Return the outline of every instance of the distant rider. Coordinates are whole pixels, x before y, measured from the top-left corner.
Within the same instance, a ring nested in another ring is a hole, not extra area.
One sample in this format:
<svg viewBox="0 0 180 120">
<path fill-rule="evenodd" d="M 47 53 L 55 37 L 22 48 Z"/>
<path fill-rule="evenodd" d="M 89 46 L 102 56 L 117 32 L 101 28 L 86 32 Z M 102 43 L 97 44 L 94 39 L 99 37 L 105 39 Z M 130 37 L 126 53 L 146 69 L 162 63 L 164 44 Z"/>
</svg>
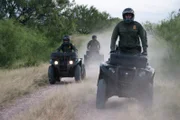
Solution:
<svg viewBox="0 0 180 120">
<path fill-rule="evenodd" d="M 74 52 L 72 51 L 77 52 L 78 51 L 75 46 L 71 43 L 70 42 L 70 37 L 67 35 L 66 34 L 63 38 L 63 42 L 61 46 L 57 49 L 57 51 L 68 52 Z"/>
<path fill-rule="evenodd" d="M 93 35 L 92 38 L 93 39 L 89 41 L 87 45 L 87 49 L 90 51 L 99 51 L 100 49 L 100 44 L 98 40 L 97 41 L 97 36 L 95 35 Z"/>
</svg>

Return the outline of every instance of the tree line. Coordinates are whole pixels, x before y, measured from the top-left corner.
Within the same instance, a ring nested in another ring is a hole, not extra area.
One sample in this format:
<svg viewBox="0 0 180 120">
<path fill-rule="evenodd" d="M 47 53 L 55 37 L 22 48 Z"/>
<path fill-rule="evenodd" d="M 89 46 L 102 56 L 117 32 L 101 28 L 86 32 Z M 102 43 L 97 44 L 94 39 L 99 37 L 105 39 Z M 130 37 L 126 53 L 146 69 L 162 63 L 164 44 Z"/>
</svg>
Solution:
<svg viewBox="0 0 180 120">
<path fill-rule="evenodd" d="M 70 35 L 75 34 L 89 34 L 93 32 L 105 29 L 118 22 L 121 19 L 112 17 L 106 12 L 101 12 L 93 6 L 88 7 L 87 5 L 79 5 L 75 3 L 75 1 L 70 2 L 69 0 L 1 0 L 0 3 L 0 57 L 1 61 L 0 62 L 0 67 L 10 66 L 14 64 L 20 64 L 23 66 L 29 66 L 37 64 L 39 60 L 40 61 L 47 59 L 49 56 L 49 52 L 55 47 L 60 44 L 63 35 L 68 34 Z M 46 54 L 41 54 L 42 52 Z"/>
</svg>

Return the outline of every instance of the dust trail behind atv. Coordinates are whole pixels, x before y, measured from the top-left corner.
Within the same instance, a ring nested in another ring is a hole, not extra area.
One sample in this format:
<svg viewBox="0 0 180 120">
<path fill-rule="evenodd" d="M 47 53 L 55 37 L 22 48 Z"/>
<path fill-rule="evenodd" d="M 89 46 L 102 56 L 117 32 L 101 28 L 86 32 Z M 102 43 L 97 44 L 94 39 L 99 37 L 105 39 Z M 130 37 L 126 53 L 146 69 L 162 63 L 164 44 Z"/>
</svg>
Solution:
<svg viewBox="0 0 180 120">
<path fill-rule="evenodd" d="M 116 120 L 123 119 L 130 120 L 134 119 L 141 120 L 153 120 L 151 119 L 160 120 L 170 120 L 168 119 L 178 120 L 180 116 L 179 114 L 180 112 L 180 103 L 178 100 L 180 97 L 180 95 L 178 91 L 179 83 L 173 82 L 175 81 L 166 77 L 171 75 L 167 75 L 163 74 L 162 70 L 164 69 L 163 64 L 161 61 L 165 58 L 167 52 L 167 48 L 163 46 L 162 48 L 161 43 L 157 42 L 159 41 L 154 40 L 153 36 L 148 36 L 149 42 L 149 50 L 148 48 L 149 56 L 148 54 L 149 58 L 148 58 L 150 63 L 156 70 L 156 75 L 154 81 L 154 103 L 152 109 L 153 110 L 148 110 L 146 111 L 138 104 L 136 100 L 132 99 L 127 99 L 115 97 L 110 98 L 104 110 L 97 110 L 96 107 L 96 103 L 97 75 L 96 77 L 96 78 L 92 78 L 91 80 L 94 85 L 94 89 L 93 94 L 89 94 L 85 96 L 88 98 L 84 104 L 81 104 L 77 111 L 76 118 L 76 120 L 107 120 L 111 119 Z M 105 60 L 107 60 L 109 56 L 109 51 L 110 37 L 111 33 L 107 32 L 106 34 L 98 34 L 96 35 L 100 37 L 99 38 L 102 48 L 103 53 L 105 56 Z M 92 76 L 96 75 L 100 72 L 95 68 L 94 70 L 92 67 L 91 71 L 96 71 L 95 74 L 91 75 Z"/>
</svg>

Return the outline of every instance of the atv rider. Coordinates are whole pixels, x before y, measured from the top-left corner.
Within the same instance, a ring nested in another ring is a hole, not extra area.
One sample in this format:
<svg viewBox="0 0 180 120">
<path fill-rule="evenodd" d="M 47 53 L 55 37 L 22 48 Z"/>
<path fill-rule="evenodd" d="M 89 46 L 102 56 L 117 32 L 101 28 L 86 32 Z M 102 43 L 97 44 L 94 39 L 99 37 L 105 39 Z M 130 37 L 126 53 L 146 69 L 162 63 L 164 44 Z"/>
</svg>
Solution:
<svg viewBox="0 0 180 120">
<path fill-rule="evenodd" d="M 59 51 L 66 52 L 73 52 L 73 51 L 77 53 L 78 50 L 76 48 L 71 42 L 70 44 L 70 37 L 67 35 L 66 34 L 63 38 L 63 42 L 61 46 L 57 49 L 58 53 Z"/>
<path fill-rule="evenodd" d="M 135 21 L 134 22 L 135 13 L 134 15 L 134 10 L 131 8 L 126 8 L 122 13 L 123 21 L 119 22 L 115 27 L 112 34 L 111 39 L 111 43 L 110 48 L 112 53 L 113 52 L 116 50 L 116 42 L 118 37 L 119 37 L 119 41 L 118 48 L 121 52 L 126 53 L 141 53 L 141 47 L 139 37 L 141 40 L 143 50 L 142 54 L 145 55 L 147 55 L 147 47 L 148 47 L 146 31 L 145 30 L 139 22 Z"/>
<path fill-rule="evenodd" d="M 93 35 L 92 38 L 93 39 L 89 41 L 87 45 L 87 49 L 90 51 L 99 51 L 100 49 L 100 44 L 98 40 L 97 41 L 97 36 L 95 35 Z"/>
</svg>

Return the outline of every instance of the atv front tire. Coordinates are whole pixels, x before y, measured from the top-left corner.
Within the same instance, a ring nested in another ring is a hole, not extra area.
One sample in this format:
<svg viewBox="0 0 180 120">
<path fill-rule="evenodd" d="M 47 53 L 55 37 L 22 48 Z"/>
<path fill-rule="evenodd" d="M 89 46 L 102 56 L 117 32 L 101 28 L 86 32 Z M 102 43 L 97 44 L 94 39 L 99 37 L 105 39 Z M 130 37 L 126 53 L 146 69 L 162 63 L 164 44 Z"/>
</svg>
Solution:
<svg viewBox="0 0 180 120">
<path fill-rule="evenodd" d="M 80 81 L 81 79 L 81 69 L 80 65 L 77 65 L 75 68 L 75 74 L 74 78 L 75 76 L 75 81 Z"/>
<path fill-rule="evenodd" d="M 105 107 L 106 97 L 106 87 L 107 87 L 106 83 L 104 79 L 100 79 L 98 83 L 97 93 L 96 98 L 96 108 L 99 109 L 103 109 Z"/>
<path fill-rule="evenodd" d="M 48 76 L 50 85 L 51 84 L 55 84 L 56 82 L 56 80 L 54 68 L 51 64 L 51 66 L 49 66 L 48 71 Z"/>
</svg>

